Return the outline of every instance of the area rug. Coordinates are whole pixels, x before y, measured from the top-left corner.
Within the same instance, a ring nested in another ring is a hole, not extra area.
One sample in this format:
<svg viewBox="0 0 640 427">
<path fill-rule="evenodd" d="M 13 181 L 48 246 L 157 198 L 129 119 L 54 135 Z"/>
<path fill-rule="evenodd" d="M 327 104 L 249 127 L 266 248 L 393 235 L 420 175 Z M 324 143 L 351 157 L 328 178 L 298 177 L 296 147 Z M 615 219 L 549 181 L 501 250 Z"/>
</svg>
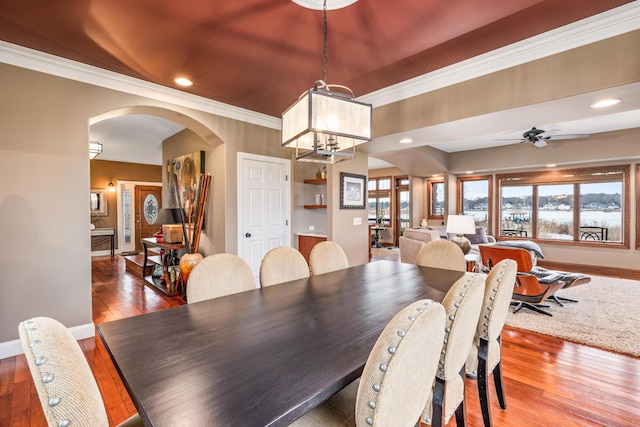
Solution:
<svg viewBox="0 0 640 427">
<path fill-rule="evenodd" d="M 640 357 L 640 281 L 619 279 L 597 276 L 593 276 L 590 283 L 556 292 L 558 296 L 578 300 L 578 303 L 566 302 L 563 308 L 551 301 L 545 310 L 553 314 L 552 317 L 537 313 L 524 308 L 517 313 L 509 312 L 506 323 L 513 327 L 528 330 L 619 353 Z"/>
</svg>

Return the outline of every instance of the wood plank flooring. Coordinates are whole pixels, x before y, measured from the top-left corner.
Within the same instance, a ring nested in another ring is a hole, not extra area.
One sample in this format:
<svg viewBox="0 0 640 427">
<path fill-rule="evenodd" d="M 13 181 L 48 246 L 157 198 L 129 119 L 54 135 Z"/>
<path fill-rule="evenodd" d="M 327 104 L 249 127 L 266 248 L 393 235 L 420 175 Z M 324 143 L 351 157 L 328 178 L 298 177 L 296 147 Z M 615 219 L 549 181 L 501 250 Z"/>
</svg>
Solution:
<svg viewBox="0 0 640 427">
<path fill-rule="evenodd" d="M 521 330 L 506 328 L 503 334 L 503 368 L 508 407 L 507 411 L 500 411 L 492 386 L 490 390 L 492 417 L 495 426 L 640 426 L 640 359 L 620 355 Z M 126 272 L 123 258 L 106 256 L 93 259 L 93 311 L 95 324 L 163 309 L 182 304 L 181 297 L 166 298 L 144 285 L 142 279 Z M 23 355 L 0 360 L 0 427 L 46 426 L 41 407 Z M 109 357 L 99 339 L 95 337 L 80 342 L 102 392 L 111 426 L 116 425 L 135 413 L 135 409 Z M 469 427 L 482 426 L 475 381 L 466 381 L 466 404 Z M 372 260 L 383 259 L 399 260 L 398 252 L 385 249 L 375 249 Z M 453 418 L 448 425 L 456 425 Z"/>
</svg>

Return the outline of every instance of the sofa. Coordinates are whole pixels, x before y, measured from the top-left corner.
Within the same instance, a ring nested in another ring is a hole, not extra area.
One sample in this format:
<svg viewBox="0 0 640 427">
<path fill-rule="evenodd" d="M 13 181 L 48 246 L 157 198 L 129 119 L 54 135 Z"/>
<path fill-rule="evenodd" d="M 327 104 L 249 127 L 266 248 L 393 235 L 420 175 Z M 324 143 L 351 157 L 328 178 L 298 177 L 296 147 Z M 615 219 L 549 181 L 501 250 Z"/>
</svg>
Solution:
<svg viewBox="0 0 640 427">
<path fill-rule="evenodd" d="M 430 241 L 440 239 L 449 239 L 455 235 L 447 235 L 445 226 L 438 227 L 416 228 L 411 228 L 405 229 L 403 236 L 399 237 L 400 258 L 401 262 L 410 263 L 415 264 L 418 252 L 424 245 Z M 477 254 L 479 257 L 479 251 L 478 247 L 480 244 L 495 243 L 496 239 L 492 235 L 487 235 L 483 227 L 477 225 L 475 234 L 464 234 L 470 240 L 471 246 L 470 254 Z"/>
</svg>

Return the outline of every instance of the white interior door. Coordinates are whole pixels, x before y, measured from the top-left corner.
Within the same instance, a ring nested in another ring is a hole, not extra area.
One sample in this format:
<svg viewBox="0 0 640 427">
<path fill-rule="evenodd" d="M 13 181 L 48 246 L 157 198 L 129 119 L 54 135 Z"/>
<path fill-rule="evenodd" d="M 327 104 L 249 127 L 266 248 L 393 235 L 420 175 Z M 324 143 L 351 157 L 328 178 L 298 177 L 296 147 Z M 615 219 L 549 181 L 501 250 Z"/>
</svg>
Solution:
<svg viewBox="0 0 640 427">
<path fill-rule="evenodd" d="M 252 268 L 254 275 L 258 280 L 260 264 L 266 252 L 275 247 L 291 245 L 290 204 L 291 195 L 289 178 L 290 172 L 290 160 L 242 153 L 238 153 L 238 242 L 239 254 Z"/>
</svg>

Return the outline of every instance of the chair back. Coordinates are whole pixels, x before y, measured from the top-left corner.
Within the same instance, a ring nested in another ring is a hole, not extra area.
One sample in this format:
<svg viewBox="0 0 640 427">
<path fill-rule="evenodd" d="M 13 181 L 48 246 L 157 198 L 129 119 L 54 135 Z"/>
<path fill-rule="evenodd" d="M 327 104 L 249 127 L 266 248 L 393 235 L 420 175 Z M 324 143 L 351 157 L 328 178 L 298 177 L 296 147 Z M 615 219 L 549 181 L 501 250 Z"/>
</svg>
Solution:
<svg viewBox="0 0 640 427">
<path fill-rule="evenodd" d="M 477 324 L 479 319 L 484 293 L 484 276 L 479 274 L 465 274 L 462 278 L 458 279 L 447 293 L 442 303 L 447 315 L 445 329 L 445 336 L 442 347 L 442 354 L 437 376 L 444 381 L 450 381 L 460 374 L 472 346 Z"/>
<path fill-rule="evenodd" d="M 441 305 L 430 300 L 420 300 L 409 305 L 396 314 L 383 331 L 376 342 L 368 358 L 359 383 L 356 401 L 355 416 L 356 426 L 380 426 L 409 427 L 414 426 L 423 409 L 424 403 L 430 393 L 430 385 L 434 382 L 445 326 L 445 311 Z"/>
<path fill-rule="evenodd" d="M 510 259 L 504 259 L 495 265 L 490 271 L 485 280 L 485 289 L 482 307 L 474 338 L 474 342 L 465 365 L 465 369 L 468 374 L 477 375 L 478 355 L 481 339 L 487 341 L 488 349 L 487 358 L 489 373 L 501 359 L 499 338 L 506 320 L 511 301 L 517 274 L 517 263 Z"/>
<path fill-rule="evenodd" d="M 310 273 L 308 264 L 300 252 L 294 248 L 283 246 L 272 249 L 266 253 L 261 263 L 260 270 L 260 283 L 262 287 L 265 287 L 281 283 L 304 278 L 309 277 Z"/>
<path fill-rule="evenodd" d="M 39 399 L 49 426 L 62 426 L 66 425 L 92 427 L 109 426 L 108 420 L 101 394 L 89 365 L 78 343 L 66 327 L 54 319 L 43 317 L 37 317 L 20 323 L 18 328 L 21 342 Z"/>
<path fill-rule="evenodd" d="M 517 272 L 531 272 L 533 265 L 530 252 L 522 248 L 502 247 L 490 245 L 479 245 L 479 249 L 481 256 L 483 265 L 491 269 L 501 261 L 505 259 L 513 259 L 517 264 Z"/>
<path fill-rule="evenodd" d="M 256 288 L 256 282 L 250 267 L 243 259 L 233 254 L 221 253 L 207 256 L 194 267 L 190 274 L 187 289 L 187 303 L 193 303 L 219 297 L 254 289 Z"/>
<path fill-rule="evenodd" d="M 416 264 L 420 266 L 439 268 L 460 271 L 466 271 L 466 262 L 461 248 L 456 244 L 448 240 L 440 239 L 430 241 L 423 246 L 418 253 L 416 259 Z"/>
<path fill-rule="evenodd" d="M 324 241 L 316 244 L 312 249 L 309 256 L 309 264 L 312 275 L 322 274 L 338 270 L 345 269 L 349 267 L 348 259 L 343 249 L 336 242 L 330 241 Z"/>
</svg>

